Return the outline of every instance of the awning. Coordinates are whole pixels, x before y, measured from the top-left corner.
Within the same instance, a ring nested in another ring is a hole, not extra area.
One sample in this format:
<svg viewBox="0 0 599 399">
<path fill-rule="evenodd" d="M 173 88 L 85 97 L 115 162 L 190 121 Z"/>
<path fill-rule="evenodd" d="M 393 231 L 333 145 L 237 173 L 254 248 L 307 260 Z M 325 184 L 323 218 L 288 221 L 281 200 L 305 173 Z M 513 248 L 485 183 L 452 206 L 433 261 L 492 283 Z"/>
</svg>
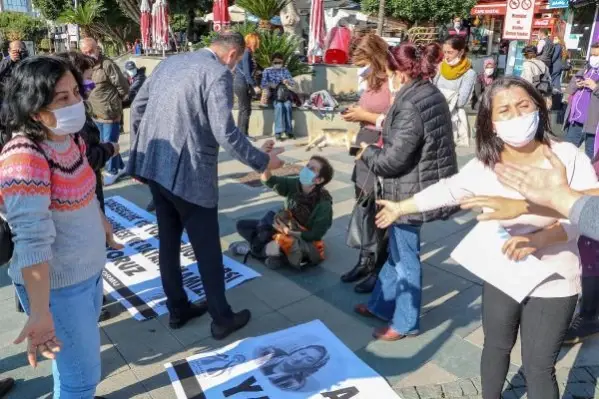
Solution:
<svg viewBox="0 0 599 399">
<path fill-rule="evenodd" d="M 481 2 L 474 7 L 471 11 L 471 15 L 475 16 L 478 15 L 490 15 L 501 16 L 506 14 L 507 4 L 507 0 L 503 1 L 489 2 Z M 535 13 L 551 11 L 547 0 L 537 0 L 535 3 Z"/>
</svg>

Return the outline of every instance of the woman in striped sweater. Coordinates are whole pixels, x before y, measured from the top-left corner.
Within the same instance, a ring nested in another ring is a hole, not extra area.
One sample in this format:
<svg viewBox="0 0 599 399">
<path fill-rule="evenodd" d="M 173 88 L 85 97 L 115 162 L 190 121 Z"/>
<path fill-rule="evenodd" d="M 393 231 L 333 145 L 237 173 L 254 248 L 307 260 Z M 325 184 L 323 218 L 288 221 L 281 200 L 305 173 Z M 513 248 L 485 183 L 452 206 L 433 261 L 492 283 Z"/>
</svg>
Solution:
<svg viewBox="0 0 599 399">
<path fill-rule="evenodd" d="M 85 122 L 85 111 L 79 88 L 82 82 L 67 61 L 53 57 L 35 57 L 23 60 L 14 71 L 5 96 L 2 111 L 2 121 L 11 140 L 5 145 L 0 156 L 0 210 L 11 227 L 15 249 L 9 265 L 9 272 L 29 319 L 15 343 L 19 343 L 27 339 L 27 355 L 32 366 L 36 366 L 38 353 L 53 360 L 54 398 L 69 399 L 92 399 L 100 379 L 100 337 L 97 322 L 102 303 L 102 283 L 101 274 L 105 261 L 105 243 L 113 244 L 111 228 L 100 210 L 95 194 L 96 180 L 87 160 L 85 144 L 77 134 Z"/>
</svg>

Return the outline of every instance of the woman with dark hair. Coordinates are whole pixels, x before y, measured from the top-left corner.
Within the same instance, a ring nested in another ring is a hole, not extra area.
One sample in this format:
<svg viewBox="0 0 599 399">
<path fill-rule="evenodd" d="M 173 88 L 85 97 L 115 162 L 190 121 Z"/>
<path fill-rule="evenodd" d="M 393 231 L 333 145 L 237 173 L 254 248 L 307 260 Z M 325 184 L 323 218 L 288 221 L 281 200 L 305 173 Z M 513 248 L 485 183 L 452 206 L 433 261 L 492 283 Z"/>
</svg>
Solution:
<svg viewBox="0 0 599 399">
<path fill-rule="evenodd" d="M 469 146 L 469 140 L 470 130 L 467 116 L 464 108 L 471 100 L 477 75 L 472 68 L 472 63 L 467 57 L 468 48 L 465 38 L 461 36 L 450 36 L 443 44 L 444 59 L 440 65 L 440 73 L 435 79 L 435 83 L 446 98 L 452 115 L 452 122 L 453 136 L 456 144 L 462 146 Z"/>
<path fill-rule="evenodd" d="M 363 75 L 366 83 L 366 88 L 361 95 L 358 104 L 349 108 L 342 114 L 342 118 L 347 121 L 359 123 L 360 129 L 356 138 L 356 143 L 374 144 L 379 142 L 382 129 L 382 119 L 387 112 L 392 102 L 392 94 L 389 89 L 387 72 L 390 68 L 390 61 L 391 55 L 388 49 L 388 44 L 379 36 L 375 34 L 366 34 L 355 50 L 352 59 L 355 66 L 367 69 Z M 379 271 L 386 260 L 387 254 L 387 240 L 385 236 L 385 230 L 378 230 L 377 235 L 377 243 L 376 248 L 361 248 L 357 264 L 349 271 L 340 277 L 343 282 L 350 283 L 365 279 L 354 287 L 357 293 L 370 293 L 374 288 Z M 356 160 L 352 175 L 352 180 L 355 186 L 355 197 L 359 202 L 374 201 L 370 197 L 374 195 L 376 177 L 361 160 Z"/>
<path fill-rule="evenodd" d="M 567 219 L 526 214 L 516 218 L 499 222 L 511 236 L 504 245 L 503 251 L 510 259 L 519 260 L 533 254 L 547 265 L 557 268 L 558 273 L 539 285 L 520 303 L 485 281 L 483 288 L 483 327 L 485 338 L 481 362 L 483 399 L 495 399 L 500 397 L 510 362 L 510 353 L 516 341 L 519 329 L 522 342 L 523 365 L 529 399 L 558 399 L 559 393 L 554 367 L 581 290 L 581 271 L 577 245 L 578 231 Z M 382 209 L 377 216 L 377 224 L 381 227 L 392 225 L 398 218 L 455 205 L 468 198 L 476 196 L 493 196 L 522 200 L 522 195 L 502 184 L 494 171 L 495 166 L 503 163 L 545 168 L 550 165 L 544 155 L 546 146 L 551 148 L 566 166 L 565 170 L 571 189 L 582 190 L 597 187 L 597 177 L 589 159 L 571 144 L 552 140 L 549 115 L 544 99 L 537 90 L 521 78 L 504 77 L 496 80 L 484 94 L 477 118 L 476 157 L 451 178 L 443 180 L 400 202 L 380 201 Z"/>
<path fill-rule="evenodd" d="M 111 227 L 101 211 L 95 195 L 96 180 L 85 155 L 85 144 L 77 134 L 83 127 L 86 119 L 80 89 L 83 83 L 77 71 L 66 61 L 57 57 L 33 57 L 22 61 L 13 72 L 10 82 L 11 90 L 5 94 L 1 117 L 11 139 L 4 147 L 0 156 L 0 211 L 13 232 L 14 254 L 9 264 L 9 272 L 21 302 L 29 318 L 15 343 L 28 342 L 27 351 L 30 364 L 35 367 L 37 354 L 53 359 L 54 398 L 93 398 L 101 373 L 99 328 L 97 323 L 102 304 L 102 272 L 105 262 L 105 244 L 114 244 Z"/>
<path fill-rule="evenodd" d="M 435 55 L 425 52 L 421 54 L 413 44 L 405 43 L 391 50 L 396 70 L 389 72 L 389 83 L 391 91 L 397 93 L 385 120 L 382 135 L 383 147 L 361 143 L 364 150 L 358 156 L 372 173 L 382 180 L 382 198 L 395 201 L 402 200 L 439 181 L 456 173 L 458 169 L 454 143 L 452 139 L 451 118 L 445 98 L 429 79 L 435 75 Z M 360 315 L 375 316 L 391 323 L 387 326 L 375 329 L 374 335 L 378 340 L 396 340 L 417 334 L 419 330 L 421 293 L 420 230 L 423 223 L 450 216 L 451 210 L 446 209 L 404 217 L 389 229 L 388 259 L 380 272 L 373 292 L 367 305 L 358 305 L 355 309 Z"/>
</svg>

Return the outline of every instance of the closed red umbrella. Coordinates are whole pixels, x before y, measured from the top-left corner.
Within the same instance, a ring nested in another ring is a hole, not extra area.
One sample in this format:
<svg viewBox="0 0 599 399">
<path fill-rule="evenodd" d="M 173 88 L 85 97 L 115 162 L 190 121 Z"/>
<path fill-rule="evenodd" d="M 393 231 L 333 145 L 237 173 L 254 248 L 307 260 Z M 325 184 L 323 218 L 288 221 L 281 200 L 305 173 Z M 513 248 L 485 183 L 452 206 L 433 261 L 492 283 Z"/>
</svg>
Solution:
<svg viewBox="0 0 599 399">
<path fill-rule="evenodd" d="M 230 25 L 230 16 L 228 8 L 228 0 L 214 0 L 213 7 L 213 30 L 217 32 L 223 31 L 228 29 Z"/>
<path fill-rule="evenodd" d="M 148 50 L 151 46 L 150 34 L 151 12 L 151 8 L 148 0 L 142 0 L 140 8 L 141 14 L 140 18 L 141 38 L 141 42 L 143 50 Z"/>
<path fill-rule="evenodd" d="M 325 34 L 324 13 L 324 0 L 312 0 L 311 5 L 309 32 L 308 57 L 310 63 L 321 63 L 324 51 Z"/>
<path fill-rule="evenodd" d="M 163 54 L 168 49 L 169 39 L 169 31 L 168 12 L 166 0 L 156 0 L 152 8 L 152 28 L 153 48 L 158 51 L 162 50 Z"/>
</svg>

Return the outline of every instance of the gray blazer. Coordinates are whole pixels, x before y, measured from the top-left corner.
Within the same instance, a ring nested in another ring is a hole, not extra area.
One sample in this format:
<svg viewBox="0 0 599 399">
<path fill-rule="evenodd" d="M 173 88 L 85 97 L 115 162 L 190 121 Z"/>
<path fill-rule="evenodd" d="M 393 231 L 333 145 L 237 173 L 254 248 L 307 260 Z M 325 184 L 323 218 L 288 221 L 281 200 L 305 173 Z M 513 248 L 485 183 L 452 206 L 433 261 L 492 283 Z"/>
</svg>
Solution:
<svg viewBox="0 0 599 399">
<path fill-rule="evenodd" d="M 583 127 L 583 132 L 594 134 L 596 133 L 599 125 L 599 86 L 591 93 L 591 99 L 588 111 L 588 115 Z M 565 96 L 569 97 L 575 94 L 575 92 L 579 90 L 576 84 L 576 76 L 583 77 L 588 68 L 587 66 L 585 69 L 578 72 L 570 81 L 565 93 Z M 572 102 L 570 98 L 569 98 L 564 121 L 564 129 L 569 125 L 569 117 L 571 112 Z"/>
<path fill-rule="evenodd" d="M 233 77 L 228 68 L 221 63 L 211 51 L 207 49 L 169 57 L 159 64 L 139 91 L 131 107 L 131 151 L 127 172 L 143 181 L 154 181 L 186 201 L 205 207 L 214 208 L 218 203 L 218 163 L 219 145 L 223 147 L 237 159 L 258 172 L 265 171 L 270 157 L 253 146 L 244 134 L 237 129 L 231 113 L 233 105 Z"/>
</svg>

